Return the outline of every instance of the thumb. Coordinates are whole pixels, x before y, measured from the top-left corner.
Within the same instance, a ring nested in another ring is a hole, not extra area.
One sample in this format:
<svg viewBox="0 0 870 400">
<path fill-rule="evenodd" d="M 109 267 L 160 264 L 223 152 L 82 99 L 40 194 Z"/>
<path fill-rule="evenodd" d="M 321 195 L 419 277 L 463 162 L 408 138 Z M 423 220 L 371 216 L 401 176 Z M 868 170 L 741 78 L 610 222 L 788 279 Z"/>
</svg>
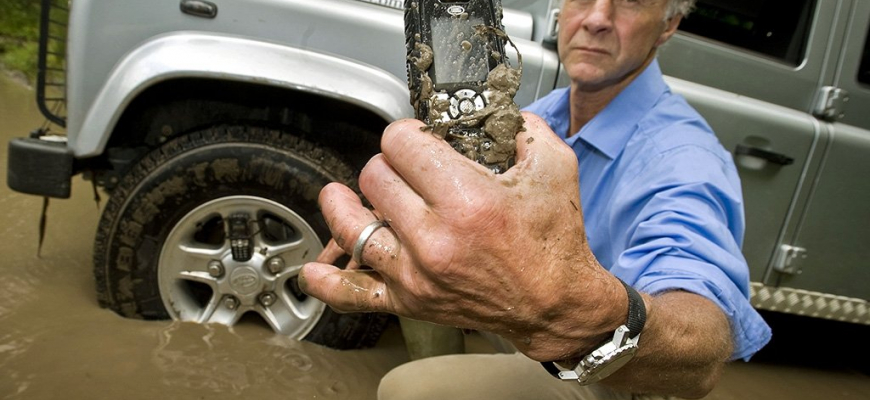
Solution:
<svg viewBox="0 0 870 400">
<path fill-rule="evenodd" d="M 322 301 L 330 306 L 338 312 L 361 312 L 380 311 L 389 312 L 387 305 L 386 286 L 380 274 L 372 270 L 342 270 L 331 265 L 313 262 L 305 264 L 300 271 L 298 281 L 300 289 L 305 293 Z"/>
<path fill-rule="evenodd" d="M 542 118 L 530 112 L 523 112 L 525 130 L 518 133 L 516 137 L 517 149 L 517 164 L 528 164 L 527 167 L 540 170 L 562 170 L 573 164 L 576 171 L 577 158 L 573 151 L 549 126 Z"/>
</svg>

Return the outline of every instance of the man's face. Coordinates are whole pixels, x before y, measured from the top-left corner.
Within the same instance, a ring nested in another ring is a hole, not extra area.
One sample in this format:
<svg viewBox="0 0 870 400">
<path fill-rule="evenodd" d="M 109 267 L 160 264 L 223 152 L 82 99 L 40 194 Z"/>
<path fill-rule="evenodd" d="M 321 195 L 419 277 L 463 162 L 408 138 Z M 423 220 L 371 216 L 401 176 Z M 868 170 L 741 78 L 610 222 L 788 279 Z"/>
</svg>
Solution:
<svg viewBox="0 0 870 400">
<path fill-rule="evenodd" d="M 648 60 L 654 56 L 654 49 L 666 41 L 675 31 L 680 18 L 673 18 L 666 23 L 664 19 L 668 0 L 565 0 L 560 15 L 560 29 L 558 43 L 560 57 L 572 81 L 583 90 L 598 90 L 615 84 L 634 74 Z"/>
</svg>

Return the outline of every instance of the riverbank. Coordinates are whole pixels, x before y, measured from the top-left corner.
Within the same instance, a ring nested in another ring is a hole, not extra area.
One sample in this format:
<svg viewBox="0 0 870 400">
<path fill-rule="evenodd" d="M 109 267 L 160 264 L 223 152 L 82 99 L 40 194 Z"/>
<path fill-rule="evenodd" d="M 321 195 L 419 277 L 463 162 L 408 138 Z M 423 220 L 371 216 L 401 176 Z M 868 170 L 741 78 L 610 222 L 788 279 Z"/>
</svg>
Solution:
<svg viewBox="0 0 870 400">
<path fill-rule="evenodd" d="M 14 82 L 30 90 L 34 88 L 33 84 L 26 74 L 21 71 L 8 68 L 5 64 L 0 63 L 0 71 L 5 77 Z"/>
<path fill-rule="evenodd" d="M 0 36 L 0 71 L 14 80 L 32 88 L 36 78 L 38 61 L 38 43 L 35 41 L 31 41 L 13 38 L 6 36 Z"/>
</svg>

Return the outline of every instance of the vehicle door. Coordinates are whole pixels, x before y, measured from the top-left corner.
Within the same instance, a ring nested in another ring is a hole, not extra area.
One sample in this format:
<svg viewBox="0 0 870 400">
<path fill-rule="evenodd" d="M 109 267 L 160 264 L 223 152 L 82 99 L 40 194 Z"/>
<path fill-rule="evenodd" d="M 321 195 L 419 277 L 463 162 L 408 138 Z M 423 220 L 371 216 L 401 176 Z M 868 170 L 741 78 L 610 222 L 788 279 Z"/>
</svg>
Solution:
<svg viewBox="0 0 870 400">
<path fill-rule="evenodd" d="M 845 30 L 843 45 L 830 58 L 831 70 L 835 72 L 831 86 L 827 90 L 831 97 L 829 112 L 837 121 L 829 125 L 832 129 L 831 142 L 827 147 L 802 219 L 791 237 L 785 238 L 784 244 L 798 250 L 800 255 L 781 275 L 779 283 L 784 286 L 864 300 L 870 299 L 870 268 L 866 267 L 870 255 L 870 159 L 870 41 L 868 37 L 870 26 L 870 1 L 855 0 L 843 5 L 843 12 L 838 22 Z M 852 320 L 859 316 L 845 314 L 840 319 Z M 837 308 L 845 306 L 844 299 L 838 303 Z M 868 323 L 866 313 L 863 322 Z"/>
<path fill-rule="evenodd" d="M 673 89 L 684 96 L 708 121 L 726 148 L 734 153 L 743 187 L 747 227 L 743 247 L 750 269 L 750 280 L 772 285 L 770 266 L 796 201 L 804 190 L 804 176 L 816 167 L 820 146 L 826 139 L 825 129 L 809 112 L 822 79 L 827 46 L 832 33 L 835 14 L 827 0 L 698 0 L 697 8 L 681 25 L 680 31 L 660 52 L 659 59 Z"/>
<path fill-rule="evenodd" d="M 551 91 L 556 80 L 559 67 L 558 55 L 553 44 L 555 27 L 558 9 L 562 0 L 501 0 L 504 11 L 503 23 L 517 50 L 508 46 L 506 50 L 509 62 L 516 63 L 517 59 L 516 50 L 522 55 L 523 71 L 521 85 L 514 99 L 520 107 L 525 107 Z"/>
<path fill-rule="evenodd" d="M 823 74 L 825 54 L 835 15 L 828 0 L 699 0 L 695 11 L 681 23 L 680 30 L 658 53 L 658 59 L 672 89 L 685 97 L 708 121 L 726 148 L 742 154 L 735 156 L 744 191 L 747 230 L 742 248 L 750 267 L 750 279 L 756 282 L 765 282 L 783 231 L 792 213 L 795 200 L 803 190 L 802 177 L 816 166 L 819 143 L 825 140 L 824 129 L 808 112 L 812 105 Z M 563 71 L 556 87 L 567 86 L 570 82 Z"/>
</svg>

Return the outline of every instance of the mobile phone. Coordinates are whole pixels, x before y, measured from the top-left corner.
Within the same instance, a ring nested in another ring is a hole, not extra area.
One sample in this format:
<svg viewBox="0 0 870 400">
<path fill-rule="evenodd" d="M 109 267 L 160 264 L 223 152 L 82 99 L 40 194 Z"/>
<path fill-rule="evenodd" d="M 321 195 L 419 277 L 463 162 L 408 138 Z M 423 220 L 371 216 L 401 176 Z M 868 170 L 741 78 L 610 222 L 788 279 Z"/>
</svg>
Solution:
<svg viewBox="0 0 870 400">
<path fill-rule="evenodd" d="M 416 116 L 460 153 L 498 173 L 503 172 L 513 164 L 515 142 L 501 143 L 498 136 L 486 131 L 485 121 L 495 111 L 488 107 L 496 98 L 504 102 L 505 94 L 496 92 L 490 81 L 490 73 L 506 63 L 505 48 L 508 37 L 503 33 L 501 0 L 405 0 L 405 27 L 409 89 Z M 507 94 L 507 101 L 513 104 L 514 89 Z"/>
</svg>

